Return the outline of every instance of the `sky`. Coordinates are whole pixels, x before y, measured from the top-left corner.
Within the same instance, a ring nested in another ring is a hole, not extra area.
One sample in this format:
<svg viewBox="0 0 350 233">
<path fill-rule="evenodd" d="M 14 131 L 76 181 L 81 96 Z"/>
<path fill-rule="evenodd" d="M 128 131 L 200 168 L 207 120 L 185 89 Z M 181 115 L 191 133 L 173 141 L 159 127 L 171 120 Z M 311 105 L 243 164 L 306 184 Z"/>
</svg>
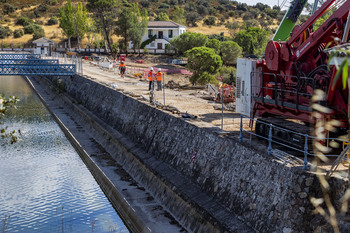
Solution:
<svg viewBox="0 0 350 233">
<path fill-rule="evenodd" d="M 239 0 L 236 2 L 247 3 L 247 5 L 255 5 L 260 2 L 261 3 L 263 3 L 269 5 L 271 7 L 276 6 L 274 5 L 278 5 L 278 0 L 270 0 L 266 1 L 266 0 L 265 1 L 261 0 L 243 0 L 239 1 Z M 282 1 L 282 0 L 279 0 L 281 5 Z"/>
<path fill-rule="evenodd" d="M 287 1 L 281 0 L 249 0 L 236 0 L 237 2 L 246 3 L 248 4 L 246 5 L 255 5 L 260 2 L 261 3 L 263 3 L 269 5 L 271 8 L 276 5 L 281 5 L 284 1 L 285 3 L 285 7 L 281 8 L 284 9 L 289 8 L 291 0 L 285 0 Z M 314 0 L 308 0 L 309 3 L 313 4 L 314 2 Z"/>
</svg>

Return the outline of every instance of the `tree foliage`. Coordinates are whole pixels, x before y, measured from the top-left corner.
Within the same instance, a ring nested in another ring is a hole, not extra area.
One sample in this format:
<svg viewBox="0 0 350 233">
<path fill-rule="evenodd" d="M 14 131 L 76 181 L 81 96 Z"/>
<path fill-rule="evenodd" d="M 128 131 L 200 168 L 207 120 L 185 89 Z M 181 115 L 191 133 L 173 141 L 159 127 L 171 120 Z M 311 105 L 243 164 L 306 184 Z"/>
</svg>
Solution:
<svg viewBox="0 0 350 233">
<path fill-rule="evenodd" d="M 262 29 L 256 27 L 252 28 L 248 28 L 247 30 L 243 30 L 237 33 L 233 39 L 238 45 L 242 47 L 244 56 L 245 55 L 252 54 L 258 56 L 259 56 L 264 53 L 265 48 L 268 41 L 268 32 L 263 29 Z"/>
<path fill-rule="evenodd" d="M 208 39 L 207 43 L 205 45 L 206 47 L 211 48 L 215 51 L 216 54 L 219 54 L 220 53 L 220 49 L 221 43 L 218 39 Z"/>
<path fill-rule="evenodd" d="M 130 30 L 132 26 L 133 22 L 132 15 L 132 10 L 129 8 L 125 8 L 121 13 L 119 17 L 117 22 L 117 26 L 115 29 L 115 34 L 122 37 L 120 40 L 119 45 L 121 50 L 127 51 L 130 35 Z"/>
<path fill-rule="evenodd" d="M 195 47 L 199 47 L 203 46 L 207 43 L 208 37 L 200 33 L 188 32 L 182 33 L 179 37 L 175 38 L 170 42 L 173 47 L 177 50 L 179 54 L 184 54 L 186 51 Z"/>
<path fill-rule="evenodd" d="M 78 2 L 78 4 L 74 11 L 73 21 L 74 35 L 77 37 L 78 41 L 78 46 L 80 49 L 80 44 L 81 38 L 82 40 L 85 35 L 87 26 L 87 18 L 88 18 L 86 9 L 83 6 L 81 2 Z"/>
<path fill-rule="evenodd" d="M 169 21 L 169 17 L 166 13 L 160 12 L 155 19 L 155 21 Z"/>
<path fill-rule="evenodd" d="M 112 50 L 112 46 L 113 42 L 111 38 L 112 34 L 115 30 L 116 24 L 116 19 L 118 18 L 119 14 L 120 6 L 121 4 L 119 0 L 88 0 L 88 2 L 86 6 L 89 11 L 92 12 L 94 18 L 96 23 L 97 29 L 98 27 L 108 44 L 108 48 L 111 49 L 112 53 L 113 53 L 117 52 Z"/>
<path fill-rule="evenodd" d="M 71 37 L 73 37 L 75 33 L 74 28 L 74 11 L 75 11 L 74 7 L 71 2 L 71 0 L 68 0 L 65 6 L 61 7 L 59 13 L 59 20 L 60 24 L 59 25 L 62 29 L 63 33 L 68 39 L 68 47 L 71 48 Z"/>
<path fill-rule="evenodd" d="M 242 48 L 235 42 L 231 41 L 226 41 L 221 43 L 220 50 L 221 57 L 225 65 L 233 65 L 237 63 L 237 58 L 241 56 L 242 52 Z"/>
<path fill-rule="evenodd" d="M 188 59 L 188 63 L 186 66 L 189 70 L 193 72 L 193 74 L 190 80 L 193 84 L 200 83 L 198 84 L 212 83 L 216 83 L 214 75 L 217 71 L 222 65 L 222 61 L 219 55 L 217 55 L 213 49 L 205 47 L 196 47 L 185 52 L 185 55 Z"/>
<path fill-rule="evenodd" d="M 133 6 L 132 17 L 132 25 L 130 29 L 130 40 L 133 44 L 133 48 L 136 49 L 140 49 L 141 44 L 143 35 L 147 32 L 146 31 L 148 23 L 148 15 L 146 10 L 140 11 L 136 2 Z"/>
<path fill-rule="evenodd" d="M 170 17 L 174 22 L 184 25 L 186 22 L 185 14 L 184 12 L 184 8 L 181 8 L 179 7 L 177 5 L 171 14 Z"/>
</svg>

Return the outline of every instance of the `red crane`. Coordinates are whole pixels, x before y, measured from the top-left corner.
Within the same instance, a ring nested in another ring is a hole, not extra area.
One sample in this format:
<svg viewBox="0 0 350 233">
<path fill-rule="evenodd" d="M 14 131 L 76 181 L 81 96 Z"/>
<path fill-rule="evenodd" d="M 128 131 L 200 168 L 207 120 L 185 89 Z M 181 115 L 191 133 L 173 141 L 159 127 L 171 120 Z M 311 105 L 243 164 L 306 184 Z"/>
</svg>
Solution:
<svg viewBox="0 0 350 233">
<path fill-rule="evenodd" d="M 330 87 L 335 78 L 336 68 L 333 64 L 328 69 L 329 55 L 325 51 L 330 48 L 343 44 L 349 41 L 349 26 L 348 28 L 349 18 L 350 0 L 345 1 L 317 30 L 313 31 L 313 23 L 325 13 L 335 1 L 333 0 L 327 0 L 302 26 L 295 26 L 288 41 L 270 41 L 267 46 L 265 52 L 265 58 L 256 62 L 256 70 L 251 78 L 260 79 L 256 83 L 260 84 L 258 95 L 253 97 L 254 102 L 253 115 L 263 118 L 280 116 L 301 121 L 307 124 L 312 123 L 311 114 L 311 98 L 315 89 L 321 89 L 327 94 L 326 101 L 322 104 L 333 110 L 332 114 L 326 117 L 339 120 L 343 123 L 341 127 L 348 128 L 348 87 L 344 91 L 340 83 L 336 84 L 335 88 Z M 263 133 L 264 129 L 258 124 L 256 128 L 257 133 Z"/>
</svg>

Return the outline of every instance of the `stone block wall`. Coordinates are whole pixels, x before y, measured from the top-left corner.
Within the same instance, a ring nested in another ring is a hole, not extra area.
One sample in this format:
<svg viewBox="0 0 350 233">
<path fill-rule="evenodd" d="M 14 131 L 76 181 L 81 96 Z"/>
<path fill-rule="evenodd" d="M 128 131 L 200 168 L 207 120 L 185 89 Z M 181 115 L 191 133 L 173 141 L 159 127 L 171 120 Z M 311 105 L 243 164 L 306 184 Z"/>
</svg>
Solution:
<svg viewBox="0 0 350 233">
<path fill-rule="evenodd" d="M 309 197 L 320 195 L 317 178 L 312 174 L 304 172 L 301 167 L 297 168 L 290 168 L 276 162 L 264 152 L 258 151 L 252 146 L 240 144 L 237 139 L 219 136 L 215 131 L 195 126 L 181 118 L 159 110 L 105 86 L 80 76 L 76 75 L 72 77 L 51 78 L 59 87 L 105 122 L 120 132 L 156 158 L 169 164 L 175 169 L 190 178 L 205 191 L 221 203 L 223 207 L 235 213 L 259 232 L 310 232 L 316 227 L 309 223 L 315 221 Z M 333 181 L 343 187 L 341 180 Z M 196 151 L 196 156 L 192 162 L 192 157 Z"/>
</svg>

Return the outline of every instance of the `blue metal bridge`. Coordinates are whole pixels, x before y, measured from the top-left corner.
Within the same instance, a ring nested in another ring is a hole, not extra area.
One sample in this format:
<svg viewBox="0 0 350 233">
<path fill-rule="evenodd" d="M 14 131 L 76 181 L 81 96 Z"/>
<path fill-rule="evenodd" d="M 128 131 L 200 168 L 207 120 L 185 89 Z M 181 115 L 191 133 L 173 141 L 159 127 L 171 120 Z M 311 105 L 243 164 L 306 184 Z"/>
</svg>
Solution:
<svg viewBox="0 0 350 233">
<path fill-rule="evenodd" d="M 76 65 L 70 64 L 59 64 L 59 60 L 49 59 L 41 59 L 40 54 L 0 54 L 0 75 L 19 75 L 34 76 L 38 75 L 53 76 L 73 76 L 76 72 Z"/>
</svg>

